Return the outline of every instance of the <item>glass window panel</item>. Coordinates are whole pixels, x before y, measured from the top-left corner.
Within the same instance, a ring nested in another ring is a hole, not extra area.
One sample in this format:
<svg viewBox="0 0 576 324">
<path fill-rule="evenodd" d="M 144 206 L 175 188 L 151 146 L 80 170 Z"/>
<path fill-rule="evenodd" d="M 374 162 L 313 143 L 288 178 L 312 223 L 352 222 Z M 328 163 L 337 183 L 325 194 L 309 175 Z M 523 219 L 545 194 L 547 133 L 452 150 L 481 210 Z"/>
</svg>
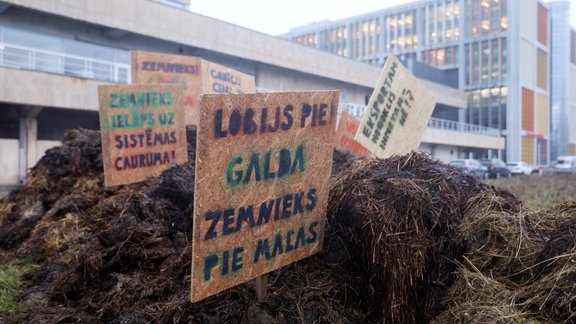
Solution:
<svg viewBox="0 0 576 324">
<path fill-rule="evenodd" d="M 57 37 L 51 35 L 47 35 L 30 31 L 24 30 L 15 29 L 10 27 L 3 27 L 3 40 L 5 43 L 17 45 L 30 48 L 43 50 L 55 52 L 61 52 L 61 39 Z"/>
<path fill-rule="evenodd" d="M 500 66 L 501 70 L 501 80 L 504 81 L 507 79 L 507 38 L 502 38 L 500 43 L 501 49 L 501 62 Z"/>
<path fill-rule="evenodd" d="M 494 83 L 498 82 L 500 79 L 500 74 L 499 67 L 500 69 L 499 58 L 499 39 L 493 39 L 491 42 L 491 82 Z"/>
<path fill-rule="evenodd" d="M 464 48 L 464 58 L 465 62 L 464 66 L 465 76 L 464 80 L 466 85 L 470 85 L 471 84 L 470 77 L 470 70 L 471 66 L 470 61 L 470 55 L 471 53 L 469 44 L 466 44 Z"/>
<path fill-rule="evenodd" d="M 472 46 L 472 77 L 471 84 L 474 85 L 478 84 L 479 78 L 479 43 L 473 43 Z"/>
</svg>

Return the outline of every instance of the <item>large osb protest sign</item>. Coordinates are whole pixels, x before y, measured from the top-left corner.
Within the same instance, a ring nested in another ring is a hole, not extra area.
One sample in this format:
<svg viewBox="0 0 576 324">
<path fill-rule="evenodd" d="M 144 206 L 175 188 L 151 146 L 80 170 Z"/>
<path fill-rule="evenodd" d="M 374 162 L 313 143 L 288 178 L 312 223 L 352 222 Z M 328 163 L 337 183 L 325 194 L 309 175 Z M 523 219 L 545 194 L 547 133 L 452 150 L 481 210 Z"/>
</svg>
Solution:
<svg viewBox="0 0 576 324">
<path fill-rule="evenodd" d="M 169 168 L 176 164 L 184 163 L 188 160 L 181 87 L 169 85 L 112 85 L 112 86 L 98 86 L 100 124 L 105 178 L 105 185 L 110 186 L 142 181 L 151 176 L 157 176 L 164 170 Z"/>
<path fill-rule="evenodd" d="M 171 84 L 180 85 L 183 89 L 186 125 L 198 125 L 198 118 L 199 96 L 204 93 L 247 93 L 255 91 L 255 80 L 253 76 L 204 60 L 198 57 L 137 51 L 131 51 L 131 75 L 133 84 Z"/>
<path fill-rule="evenodd" d="M 340 117 L 336 133 L 335 146 L 338 150 L 348 151 L 358 157 L 366 157 L 370 156 L 370 152 L 356 141 L 354 137 L 360 124 L 360 121 L 346 112 L 343 112 Z"/>
<path fill-rule="evenodd" d="M 191 300 L 196 301 L 321 251 L 324 232 L 324 219 L 327 207 L 338 99 L 338 91 L 308 92 L 232 95 L 203 95 L 197 145 L 192 254 Z"/>
<path fill-rule="evenodd" d="M 384 158 L 397 154 L 404 154 L 419 147 L 423 135 L 435 105 L 435 100 L 432 94 L 424 88 L 421 83 L 391 54 L 385 64 L 377 85 L 370 99 L 359 128 L 354 139 L 361 144 L 377 157 Z"/>
</svg>

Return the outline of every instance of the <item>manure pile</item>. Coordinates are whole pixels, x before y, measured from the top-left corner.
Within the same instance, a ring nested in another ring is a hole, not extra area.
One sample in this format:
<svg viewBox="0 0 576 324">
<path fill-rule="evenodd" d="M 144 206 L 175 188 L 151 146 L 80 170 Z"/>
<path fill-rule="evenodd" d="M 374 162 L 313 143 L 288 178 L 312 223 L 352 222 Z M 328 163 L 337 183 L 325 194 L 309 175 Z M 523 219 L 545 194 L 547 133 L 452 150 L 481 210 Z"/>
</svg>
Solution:
<svg viewBox="0 0 576 324">
<path fill-rule="evenodd" d="M 189 162 L 142 183 L 104 188 L 100 138 L 97 131 L 73 130 L 66 134 L 62 146 L 49 150 L 30 172 L 29 182 L 0 200 L 0 245 L 3 254 L 13 257 L 32 257 L 38 265 L 24 276 L 24 290 L 19 299 L 29 308 L 26 312 L 2 320 L 9 322 L 171 323 L 176 322 L 213 323 L 334 323 L 511 322 L 556 322 L 576 320 L 576 201 L 533 213 L 527 213 L 516 198 L 507 192 L 484 184 L 458 170 L 417 153 L 381 160 L 356 158 L 335 150 L 333 172 L 323 252 L 268 274 L 268 296 L 261 303 L 256 300 L 253 282 L 242 284 L 197 303 L 190 303 L 191 237 L 194 189 L 195 129 L 188 128 Z"/>
</svg>

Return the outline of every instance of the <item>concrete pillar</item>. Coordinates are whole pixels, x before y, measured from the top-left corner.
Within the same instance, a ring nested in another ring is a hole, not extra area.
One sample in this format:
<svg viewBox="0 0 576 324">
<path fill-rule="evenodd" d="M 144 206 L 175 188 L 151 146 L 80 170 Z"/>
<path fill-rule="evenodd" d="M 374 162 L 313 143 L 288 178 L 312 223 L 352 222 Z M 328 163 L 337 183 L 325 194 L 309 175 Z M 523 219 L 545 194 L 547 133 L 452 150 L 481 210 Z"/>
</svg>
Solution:
<svg viewBox="0 0 576 324">
<path fill-rule="evenodd" d="M 27 137 L 26 126 L 26 118 L 21 116 L 19 123 L 19 140 L 18 173 L 18 178 L 21 184 L 24 184 L 26 181 L 26 168 L 27 170 L 26 155 Z"/>
<path fill-rule="evenodd" d="M 33 117 L 29 117 L 25 120 L 27 136 L 26 134 L 26 162 L 27 168 L 34 166 L 37 160 L 37 152 L 38 130 L 38 123 L 37 118 Z"/>
<path fill-rule="evenodd" d="M 36 163 L 38 132 L 38 126 L 37 117 L 43 108 L 40 107 L 24 107 L 19 110 L 20 117 L 19 128 L 19 155 L 18 159 L 19 163 L 19 180 L 23 185 L 27 179 L 27 170 Z"/>
</svg>

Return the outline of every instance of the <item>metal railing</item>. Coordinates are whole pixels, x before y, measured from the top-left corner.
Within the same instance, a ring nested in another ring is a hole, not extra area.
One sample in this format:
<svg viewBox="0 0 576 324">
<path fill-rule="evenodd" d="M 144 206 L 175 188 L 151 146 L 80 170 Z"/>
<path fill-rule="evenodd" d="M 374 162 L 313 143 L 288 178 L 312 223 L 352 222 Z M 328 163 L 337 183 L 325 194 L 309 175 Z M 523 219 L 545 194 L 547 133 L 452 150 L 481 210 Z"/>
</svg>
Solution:
<svg viewBox="0 0 576 324">
<path fill-rule="evenodd" d="M 445 130 L 462 132 L 482 135 L 493 136 L 500 136 L 500 132 L 498 129 L 454 121 L 436 118 L 430 118 L 428 123 L 428 127 L 433 128 Z M 342 103 L 349 114 L 353 116 L 361 119 L 365 111 L 366 107 L 365 105 L 361 105 L 346 103 Z"/>
<path fill-rule="evenodd" d="M 119 83 L 130 83 L 130 65 L 124 64 L 62 53 L 43 50 L 5 43 L 0 43 L 0 66 L 46 72 L 76 77 Z"/>
<path fill-rule="evenodd" d="M 428 127 L 446 130 L 463 132 L 477 134 L 492 136 L 500 136 L 500 132 L 498 129 L 477 125 L 454 121 L 441 119 L 437 118 L 430 118 L 428 123 Z"/>
</svg>

